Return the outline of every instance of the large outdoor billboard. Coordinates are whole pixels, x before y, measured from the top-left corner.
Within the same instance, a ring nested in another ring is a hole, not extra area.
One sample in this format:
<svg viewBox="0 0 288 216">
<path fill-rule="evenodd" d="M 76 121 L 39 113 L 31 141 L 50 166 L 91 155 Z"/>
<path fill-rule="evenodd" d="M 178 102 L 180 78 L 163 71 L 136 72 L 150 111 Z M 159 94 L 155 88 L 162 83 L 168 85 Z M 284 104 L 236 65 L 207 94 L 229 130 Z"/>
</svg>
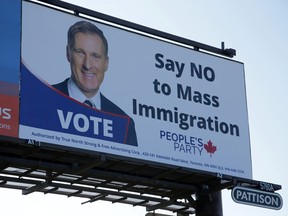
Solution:
<svg viewBox="0 0 288 216">
<path fill-rule="evenodd" d="M 252 178 L 250 146 L 244 72 L 244 67 L 242 63 L 199 52 L 180 46 L 109 25 L 89 20 L 29 2 L 24 1 L 22 11 L 22 40 L 20 125 L 19 130 L 19 137 L 68 147 L 112 154 L 155 162 L 223 174 L 248 178 Z"/>
<path fill-rule="evenodd" d="M 0 135 L 12 137 L 18 137 L 19 115 L 19 88 L 20 66 L 20 30 L 21 24 L 20 20 L 21 14 L 21 0 L 5 0 L 0 2 L 0 23 L 2 27 L 0 45 L 1 49 L 0 72 Z"/>
</svg>

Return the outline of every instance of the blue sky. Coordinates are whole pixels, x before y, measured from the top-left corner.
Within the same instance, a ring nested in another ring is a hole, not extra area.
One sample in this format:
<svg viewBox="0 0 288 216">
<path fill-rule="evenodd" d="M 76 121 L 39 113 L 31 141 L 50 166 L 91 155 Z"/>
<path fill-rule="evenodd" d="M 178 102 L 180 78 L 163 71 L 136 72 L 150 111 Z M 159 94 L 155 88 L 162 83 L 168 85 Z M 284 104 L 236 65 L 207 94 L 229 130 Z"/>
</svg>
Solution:
<svg viewBox="0 0 288 216">
<path fill-rule="evenodd" d="M 287 154 L 288 149 L 286 138 L 288 117 L 287 86 L 288 81 L 287 66 L 288 34 L 287 22 L 288 18 L 288 2 L 284 0 L 270 1 L 266 0 L 220 1 L 206 0 L 199 1 L 193 0 L 181 0 L 177 1 L 161 0 L 124 0 L 120 1 L 110 0 L 101 1 L 95 0 L 70 0 L 70 2 L 110 15 L 133 22 L 213 46 L 219 47 L 224 40 L 226 47 L 236 48 L 237 54 L 235 60 L 243 62 L 245 66 L 246 88 L 249 118 L 253 174 L 253 179 L 274 183 L 282 185 L 283 189 L 279 191 L 284 201 L 284 207 L 279 211 L 248 206 L 235 203 L 231 197 L 231 191 L 223 190 L 222 194 L 224 215 L 244 216 L 242 215 L 286 216 L 288 211 L 287 203 L 288 197 L 288 188 L 287 181 L 288 177 L 287 168 L 288 161 Z M 120 216 L 128 215 L 141 216 L 145 215 L 145 208 L 103 202 L 81 205 L 84 200 L 57 196 L 39 194 L 35 193 L 27 196 L 22 196 L 21 191 L 7 190 L 1 189 L 1 193 L 5 193 L 5 200 L 1 201 L 4 209 L 12 210 L 16 215 L 17 211 L 23 215 L 38 215 L 41 210 L 41 215 L 50 215 L 56 212 L 74 215 L 103 212 L 108 216 L 116 215 Z M 14 208 L 16 202 L 18 207 Z M 36 210 L 37 205 L 40 210 Z"/>
</svg>

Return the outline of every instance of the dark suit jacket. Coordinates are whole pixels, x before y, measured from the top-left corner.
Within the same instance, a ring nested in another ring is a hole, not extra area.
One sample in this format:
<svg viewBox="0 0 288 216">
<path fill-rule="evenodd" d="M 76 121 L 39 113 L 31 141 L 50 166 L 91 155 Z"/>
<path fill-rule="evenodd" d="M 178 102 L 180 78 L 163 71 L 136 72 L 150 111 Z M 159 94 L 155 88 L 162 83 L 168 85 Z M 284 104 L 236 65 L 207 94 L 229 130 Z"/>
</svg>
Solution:
<svg viewBox="0 0 288 216">
<path fill-rule="evenodd" d="M 135 129 L 135 125 L 133 119 L 126 114 L 125 112 L 112 102 L 104 96 L 101 94 L 100 93 L 101 103 L 101 110 L 115 114 L 125 116 L 130 118 L 130 122 L 128 128 L 128 132 L 126 141 L 125 145 L 126 144 L 137 146 L 138 146 L 136 133 Z M 67 78 L 67 79 L 60 83 L 53 85 L 52 86 L 60 91 L 65 94 L 69 96 L 68 87 L 67 83 L 69 78 Z"/>
</svg>

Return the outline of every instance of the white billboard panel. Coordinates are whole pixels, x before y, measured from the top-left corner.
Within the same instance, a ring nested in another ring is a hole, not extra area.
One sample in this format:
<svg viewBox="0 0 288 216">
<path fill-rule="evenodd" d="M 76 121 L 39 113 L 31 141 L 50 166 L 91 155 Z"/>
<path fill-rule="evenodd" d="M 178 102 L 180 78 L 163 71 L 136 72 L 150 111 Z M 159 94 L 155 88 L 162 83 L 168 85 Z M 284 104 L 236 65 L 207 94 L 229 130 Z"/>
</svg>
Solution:
<svg viewBox="0 0 288 216">
<path fill-rule="evenodd" d="M 21 103 L 20 110 L 20 138 L 29 139 L 65 146 L 106 153 L 156 162 L 252 179 L 250 146 L 244 72 L 244 64 L 203 53 L 104 24 L 81 18 L 32 3 L 23 2 L 22 33 Z M 108 43 L 108 53 L 106 58 L 104 39 L 86 30 L 76 30 L 75 23 L 88 25 L 93 24 L 102 31 Z M 72 43 L 67 47 L 67 33 L 71 25 L 77 33 Z M 92 108 L 82 103 L 87 99 L 94 104 Z"/>
</svg>

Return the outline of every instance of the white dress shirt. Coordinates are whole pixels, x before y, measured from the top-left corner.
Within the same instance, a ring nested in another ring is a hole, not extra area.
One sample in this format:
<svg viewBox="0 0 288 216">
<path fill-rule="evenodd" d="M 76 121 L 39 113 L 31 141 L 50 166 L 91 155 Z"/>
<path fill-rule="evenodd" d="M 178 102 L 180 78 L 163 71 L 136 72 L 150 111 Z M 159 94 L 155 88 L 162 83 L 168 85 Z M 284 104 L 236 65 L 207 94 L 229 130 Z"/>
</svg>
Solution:
<svg viewBox="0 0 288 216">
<path fill-rule="evenodd" d="M 97 109 L 101 109 L 101 101 L 100 96 L 100 92 L 99 89 L 97 93 L 94 97 L 90 98 L 87 98 L 82 92 L 76 85 L 72 79 L 71 76 L 68 81 L 68 88 L 69 96 L 78 101 L 84 103 L 85 100 L 89 100 Z"/>
</svg>

